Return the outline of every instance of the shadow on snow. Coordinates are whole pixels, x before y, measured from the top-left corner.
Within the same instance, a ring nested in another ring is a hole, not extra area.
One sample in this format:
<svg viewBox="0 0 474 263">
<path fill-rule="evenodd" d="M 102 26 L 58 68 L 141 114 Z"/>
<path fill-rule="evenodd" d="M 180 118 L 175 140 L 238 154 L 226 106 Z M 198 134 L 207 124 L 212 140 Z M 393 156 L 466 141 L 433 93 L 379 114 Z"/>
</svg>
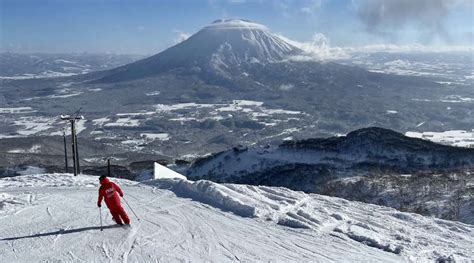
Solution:
<svg viewBox="0 0 474 263">
<path fill-rule="evenodd" d="M 120 225 L 109 225 L 103 227 L 97 226 L 91 227 L 87 227 L 72 229 L 67 230 L 63 229 L 57 231 L 44 233 L 40 233 L 31 235 L 24 236 L 12 237 L 0 239 L 0 241 L 8 241 L 21 239 L 30 238 L 40 237 L 57 235 L 64 234 L 68 234 L 86 231 L 95 230 L 100 230 L 101 228 L 106 229 L 121 227 Z"/>
</svg>

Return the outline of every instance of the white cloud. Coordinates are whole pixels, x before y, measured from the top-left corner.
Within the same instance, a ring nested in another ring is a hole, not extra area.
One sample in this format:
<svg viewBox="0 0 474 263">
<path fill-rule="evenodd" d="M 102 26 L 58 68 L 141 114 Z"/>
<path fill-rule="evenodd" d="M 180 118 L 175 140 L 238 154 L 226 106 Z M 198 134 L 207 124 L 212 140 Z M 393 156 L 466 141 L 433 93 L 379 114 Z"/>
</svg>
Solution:
<svg viewBox="0 0 474 263">
<path fill-rule="evenodd" d="M 322 4 L 328 0 L 273 0 L 269 2 L 271 2 L 274 9 L 282 16 L 286 18 L 289 18 L 303 15 L 309 17 L 315 17 L 321 10 Z"/>
<path fill-rule="evenodd" d="M 314 14 L 321 9 L 322 1 L 323 0 L 310 0 L 301 7 L 300 10 L 303 13 L 308 15 L 312 15 Z"/>
<path fill-rule="evenodd" d="M 416 29 L 418 32 L 419 41 L 426 43 L 433 43 L 435 40 L 447 43 L 452 43 L 451 29 L 445 23 L 448 17 L 453 14 L 455 9 L 465 8 L 472 10 L 474 5 L 472 0 L 389 0 L 385 1 L 381 0 L 362 0 L 354 1 L 351 1 L 358 17 L 365 27 L 368 32 L 390 39 L 396 39 L 409 29 Z"/>
<path fill-rule="evenodd" d="M 312 38 L 310 42 L 300 42 L 293 40 L 287 38 L 281 35 L 279 37 L 291 44 L 299 48 L 305 52 L 305 55 L 294 56 L 289 59 L 293 60 L 301 61 L 318 60 L 328 60 L 343 59 L 348 58 L 351 56 L 345 52 L 343 48 L 337 47 L 331 47 L 329 39 L 325 35 L 321 33 L 315 33 Z"/>
<path fill-rule="evenodd" d="M 474 47 L 470 46 L 429 46 L 417 43 L 403 45 L 389 44 L 376 44 L 353 47 L 341 47 L 331 46 L 329 38 L 321 33 L 314 33 L 312 39 L 307 42 L 301 42 L 293 40 L 281 35 L 277 36 L 294 46 L 304 51 L 304 55 L 293 56 L 288 59 L 298 61 L 320 61 L 346 59 L 351 58 L 354 54 L 359 53 L 389 52 L 392 53 L 411 53 L 434 52 L 474 52 Z"/>
<path fill-rule="evenodd" d="M 174 38 L 174 43 L 177 44 L 182 42 L 188 39 L 191 35 L 190 33 L 184 32 L 179 30 L 175 30 L 174 32 L 176 35 L 175 40 Z"/>
</svg>

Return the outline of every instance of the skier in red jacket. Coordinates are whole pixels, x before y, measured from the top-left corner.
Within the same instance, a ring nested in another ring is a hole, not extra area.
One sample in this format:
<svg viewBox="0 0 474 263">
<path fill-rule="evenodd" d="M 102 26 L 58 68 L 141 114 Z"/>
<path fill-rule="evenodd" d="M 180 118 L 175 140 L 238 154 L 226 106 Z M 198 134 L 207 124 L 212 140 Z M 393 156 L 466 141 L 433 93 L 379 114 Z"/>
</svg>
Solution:
<svg viewBox="0 0 474 263">
<path fill-rule="evenodd" d="M 123 193 L 120 187 L 116 184 L 112 182 L 105 176 L 100 176 L 99 180 L 101 185 L 99 189 L 98 203 L 97 204 L 100 209 L 103 198 L 105 202 L 110 211 L 114 221 L 119 225 L 123 225 L 123 222 L 128 225 L 130 224 L 130 220 L 127 214 L 121 205 L 119 195 L 123 198 Z"/>
</svg>

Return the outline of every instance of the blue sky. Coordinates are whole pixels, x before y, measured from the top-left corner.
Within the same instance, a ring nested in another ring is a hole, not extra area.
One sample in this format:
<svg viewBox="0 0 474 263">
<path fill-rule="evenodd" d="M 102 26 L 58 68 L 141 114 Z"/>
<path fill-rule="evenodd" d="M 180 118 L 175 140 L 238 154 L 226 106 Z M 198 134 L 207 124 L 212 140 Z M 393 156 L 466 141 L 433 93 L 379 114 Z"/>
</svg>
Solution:
<svg viewBox="0 0 474 263">
<path fill-rule="evenodd" d="M 473 46 L 474 32 L 473 1 L 467 0 L 301 0 L 173 0 L 166 1 L 150 0 L 0 0 L 0 50 L 20 52 L 47 52 L 51 53 L 72 52 L 154 54 L 176 43 L 180 36 L 194 33 L 207 24 L 219 18 L 245 18 L 265 25 L 275 32 L 300 42 L 310 41 L 315 33 L 323 33 L 330 41 L 332 46 L 350 47 L 375 44 L 393 44 L 400 45 L 416 43 L 447 46 L 454 45 Z"/>
</svg>

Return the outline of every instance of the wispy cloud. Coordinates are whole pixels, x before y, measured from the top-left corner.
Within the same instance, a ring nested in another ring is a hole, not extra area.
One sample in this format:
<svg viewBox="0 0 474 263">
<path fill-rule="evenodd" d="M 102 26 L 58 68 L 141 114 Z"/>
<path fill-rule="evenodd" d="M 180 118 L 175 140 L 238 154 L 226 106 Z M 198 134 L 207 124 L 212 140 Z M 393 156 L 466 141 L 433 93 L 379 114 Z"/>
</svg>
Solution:
<svg viewBox="0 0 474 263">
<path fill-rule="evenodd" d="M 377 52 L 398 53 L 421 53 L 444 52 L 474 52 L 474 47 L 470 46 L 456 46 L 452 45 L 446 46 L 432 46 L 416 43 L 403 45 L 389 44 L 376 44 L 353 47 L 343 47 L 331 46 L 329 38 L 321 33 L 314 33 L 310 41 L 304 42 L 296 41 L 288 38 L 282 35 L 277 36 L 294 46 L 304 51 L 304 53 L 300 55 L 290 57 L 289 60 L 300 61 L 324 61 L 333 60 L 350 59 L 353 55 L 361 53 L 373 53 Z"/>
<path fill-rule="evenodd" d="M 291 8 L 291 4 L 289 0 L 280 0 L 278 1 L 272 1 L 273 8 L 275 8 L 280 15 L 286 18 L 290 18 L 292 15 Z"/>
<path fill-rule="evenodd" d="M 420 42 L 430 42 L 435 38 L 441 39 L 449 43 L 451 37 L 445 25 L 445 20 L 455 7 L 465 6 L 468 8 L 474 8 L 472 0 L 389 0 L 385 1 L 379 0 L 361 0 L 352 2 L 358 16 L 368 32 L 382 36 L 387 38 L 396 39 L 398 35 L 409 27 L 415 28 L 421 32 L 420 37 Z"/>
<path fill-rule="evenodd" d="M 300 9 L 301 12 L 305 14 L 312 15 L 319 11 L 320 11 L 322 4 L 322 0 L 311 0 L 304 3 L 303 2 L 303 6 Z"/>
<path fill-rule="evenodd" d="M 226 18 L 230 17 L 230 15 L 227 8 L 227 3 L 230 4 L 244 4 L 245 2 L 246 1 L 241 2 L 243 1 L 231 2 L 230 0 L 225 2 L 224 1 L 212 0 L 208 0 L 208 4 L 210 8 L 219 13 L 220 13 L 220 18 Z"/>
<path fill-rule="evenodd" d="M 313 16 L 317 14 L 321 9 L 324 0 L 273 0 L 272 3 L 273 7 L 278 11 L 281 16 L 288 18 L 301 15 L 308 16 Z"/>
<path fill-rule="evenodd" d="M 281 35 L 277 35 L 281 38 L 296 47 L 304 51 L 304 54 L 296 56 L 291 57 L 291 60 L 305 61 L 310 60 L 328 60 L 343 59 L 351 57 L 343 48 L 330 46 L 330 41 L 324 34 L 320 33 L 315 33 L 310 41 L 306 42 L 301 42 L 289 39 Z"/>
<path fill-rule="evenodd" d="M 174 42 L 176 44 L 180 43 L 188 39 L 191 35 L 190 33 L 185 32 L 178 30 L 174 30 L 175 35 Z"/>
</svg>

